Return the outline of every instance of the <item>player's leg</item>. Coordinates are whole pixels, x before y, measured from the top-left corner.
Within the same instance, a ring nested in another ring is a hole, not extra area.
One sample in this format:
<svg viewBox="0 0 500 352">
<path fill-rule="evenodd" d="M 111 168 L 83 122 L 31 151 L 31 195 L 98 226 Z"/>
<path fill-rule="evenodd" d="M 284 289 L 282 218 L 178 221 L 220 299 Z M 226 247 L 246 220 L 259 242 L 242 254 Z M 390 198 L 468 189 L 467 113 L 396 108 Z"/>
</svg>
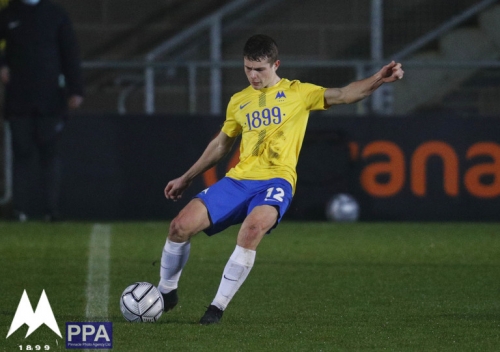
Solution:
<svg viewBox="0 0 500 352">
<path fill-rule="evenodd" d="M 62 134 L 65 124 L 63 117 L 41 117 L 36 120 L 37 126 L 37 142 L 40 153 L 40 162 L 41 166 L 46 216 L 46 221 L 56 221 L 60 220 L 59 204 L 61 177 L 61 159 L 59 155 L 59 147 Z"/>
<path fill-rule="evenodd" d="M 265 235 L 276 223 L 278 215 L 277 209 L 273 206 L 266 205 L 262 205 L 254 208 L 243 223 L 238 234 L 237 240 L 237 244 L 224 270 L 221 281 L 220 287 L 212 304 L 223 310 L 225 309 L 234 295 L 245 280 L 253 266 L 255 259 L 257 246 Z"/>
<path fill-rule="evenodd" d="M 278 211 L 275 206 L 266 205 L 262 205 L 254 208 L 244 221 L 238 234 L 237 243 L 236 247 L 228 261 L 224 269 L 220 285 L 213 301 L 200 321 L 204 325 L 218 323 L 222 316 L 223 312 L 235 294 L 246 279 L 254 264 L 256 253 L 256 248 L 264 236 L 276 223 L 278 219 Z"/>
<path fill-rule="evenodd" d="M 178 283 L 182 270 L 188 259 L 190 251 L 190 238 L 202 230 L 210 226 L 210 222 L 206 207 L 200 199 L 196 198 L 189 202 L 172 221 L 170 225 L 168 237 L 162 252 L 160 275 L 161 278 L 158 287 L 164 298 L 164 308 L 166 312 L 171 309 L 178 303 L 177 291 Z"/>
<path fill-rule="evenodd" d="M 244 249 L 255 251 L 258 245 L 264 236 L 276 223 L 278 219 L 278 211 L 275 206 L 267 205 L 261 205 L 254 208 L 244 221 L 238 233 L 237 242 L 237 247 L 246 248 Z"/>
<path fill-rule="evenodd" d="M 35 183 L 34 162 L 36 154 L 35 131 L 35 121 L 33 117 L 27 116 L 16 116 L 10 117 L 9 124 L 10 128 L 13 154 L 13 177 L 14 195 L 13 199 L 14 215 L 15 219 L 21 221 L 27 220 L 26 212 L 28 211 L 31 200 L 31 194 Z"/>
<path fill-rule="evenodd" d="M 163 252 L 162 259 L 161 280 L 158 288 L 164 295 L 165 310 L 171 309 L 177 302 L 177 284 L 182 270 L 189 256 L 190 246 L 189 238 L 202 230 L 210 236 L 215 234 L 234 224 L 242 222 L 246 214 L 246 207 L 240 206 L 246 198 L 241 201 L 241 191 L 236 181 L 224 178 L 215 184 L 199 193 L 179 214 L 171 223 L 168 239 Z"/>
<path fill-rule="evenodd" d="M 243 222 L 238 234 L 237 245 L 226 266 L 223 273 L 220 285 L 215 298 L 200 321 L 201 324 L 211 324 L 219 322 L 225 309 L 233 297 L 247 277 L 255 261 L 256 249 L 265 234 L 269 232 L 276 227 L 285 213 L 289 206 L 293 197 L 291 185 L 285 180 L 277 178 L 265 181 L 246 181 L 246 187 L 251 188 L 250 184 L 256 184 L 255 192 L 251 197 L 248 204 L 248 214 Z"/>
</svg>

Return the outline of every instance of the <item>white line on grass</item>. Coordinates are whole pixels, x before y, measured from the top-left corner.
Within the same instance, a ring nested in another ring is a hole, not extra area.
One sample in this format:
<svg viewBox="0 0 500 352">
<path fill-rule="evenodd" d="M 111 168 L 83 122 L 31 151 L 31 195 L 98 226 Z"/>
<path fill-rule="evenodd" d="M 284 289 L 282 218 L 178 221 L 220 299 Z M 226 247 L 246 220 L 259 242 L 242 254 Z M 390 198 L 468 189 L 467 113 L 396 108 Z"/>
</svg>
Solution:
<svg viewBox="0 0 500 352">
<path fill-rule="evenodd" d="M 108 314 L 109 277 L 109 265 L 110 253 L 109 253 L 111 238 L 111 225 L 94 224 L 90 237 L 88 266 L 87 287 L 86 298 L 87 296 L 86 314 L 86 318 L 92 321 L 106 321 Z"/>
</svg>

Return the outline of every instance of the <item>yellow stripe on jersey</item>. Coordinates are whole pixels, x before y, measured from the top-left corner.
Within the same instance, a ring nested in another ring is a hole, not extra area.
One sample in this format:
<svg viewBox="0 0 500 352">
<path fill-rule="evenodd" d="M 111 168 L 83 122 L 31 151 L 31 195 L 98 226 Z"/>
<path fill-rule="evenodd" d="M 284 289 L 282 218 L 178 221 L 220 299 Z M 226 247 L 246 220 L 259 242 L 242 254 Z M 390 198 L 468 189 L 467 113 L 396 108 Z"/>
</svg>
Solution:
<svg viewBox="0 0 500 352">
<path fill-rule="evenodd" d="M 240 159 L 238 164 L 225 175 L 239 180 L 265 180 L 278 177 L 282 178 L 291 183 L 294 192 L 297 180 L 296 167 L 300 150 L 303 142 L 310 110 L 325 110 L 324 94 L 325 88 L 309 83 L 302 83 L 296 80 L 292 81 L 281 79 L 279 83 L 272 87 L 256 90 L 250 86 L 232 96 L 227 108 L 227 116 L 221 131 L 234 138 L 241 133 L 242 137 L 240 148 Z"/>
</svg>

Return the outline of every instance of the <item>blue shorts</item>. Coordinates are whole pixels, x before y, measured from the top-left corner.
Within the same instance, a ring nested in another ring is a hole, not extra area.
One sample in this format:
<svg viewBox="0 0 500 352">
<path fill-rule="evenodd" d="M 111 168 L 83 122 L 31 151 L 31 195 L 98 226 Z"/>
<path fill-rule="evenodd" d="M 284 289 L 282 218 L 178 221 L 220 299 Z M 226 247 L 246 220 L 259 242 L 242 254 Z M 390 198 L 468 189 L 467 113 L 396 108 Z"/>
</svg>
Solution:
<svg viewBox="0 0 500 352">
<path fill-rule="evenodd" d="M 256 206 L 265 205 L 275 206 L 278 211 L 278 218 L 276 223 L 268 233 L 277 226 L 290 204 L 292 199 L 292 188 L 289 182 L 281 178 L 275 178 L 268 180 L 238 180 L 227 177 L 224 178 L 195 196 L 203 201 L 208 211 L 211 226 L 203 231 L 210 236 L 220 232 L 233 225 L 242 223 L 246 217 Z"/>
</svg>

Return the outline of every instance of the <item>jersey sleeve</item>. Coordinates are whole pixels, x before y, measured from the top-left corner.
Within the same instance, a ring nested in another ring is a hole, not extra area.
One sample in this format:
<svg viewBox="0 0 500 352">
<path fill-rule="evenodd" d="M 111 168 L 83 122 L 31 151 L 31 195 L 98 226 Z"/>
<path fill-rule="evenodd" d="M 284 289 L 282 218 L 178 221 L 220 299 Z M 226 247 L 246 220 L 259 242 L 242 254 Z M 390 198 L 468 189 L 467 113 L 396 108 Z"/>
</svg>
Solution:
<svg viewBox="0 0 500 352">
<path fill-rule="evenodd" d="M 307 110 L 325 110 L 328 108 L 325 106 L 324 93 L 326 88 L 316 85 L 309 83 L 300 83 L 300 93 L 305 104 Z"/>
<path fill-rule="evenodd" d="M 222 127 L 222 131 L 230 137 L 234 137 L 238 136 L 241 132 L 242 131 L 242 127 L 237 121 L 235 115 L 236 110 L 237 112 L 237 104 L 234 103 L 234 99 L 231 99 L 228 105 L 226 113 L 226 118 L 224 122 Z"/>
</svg>

